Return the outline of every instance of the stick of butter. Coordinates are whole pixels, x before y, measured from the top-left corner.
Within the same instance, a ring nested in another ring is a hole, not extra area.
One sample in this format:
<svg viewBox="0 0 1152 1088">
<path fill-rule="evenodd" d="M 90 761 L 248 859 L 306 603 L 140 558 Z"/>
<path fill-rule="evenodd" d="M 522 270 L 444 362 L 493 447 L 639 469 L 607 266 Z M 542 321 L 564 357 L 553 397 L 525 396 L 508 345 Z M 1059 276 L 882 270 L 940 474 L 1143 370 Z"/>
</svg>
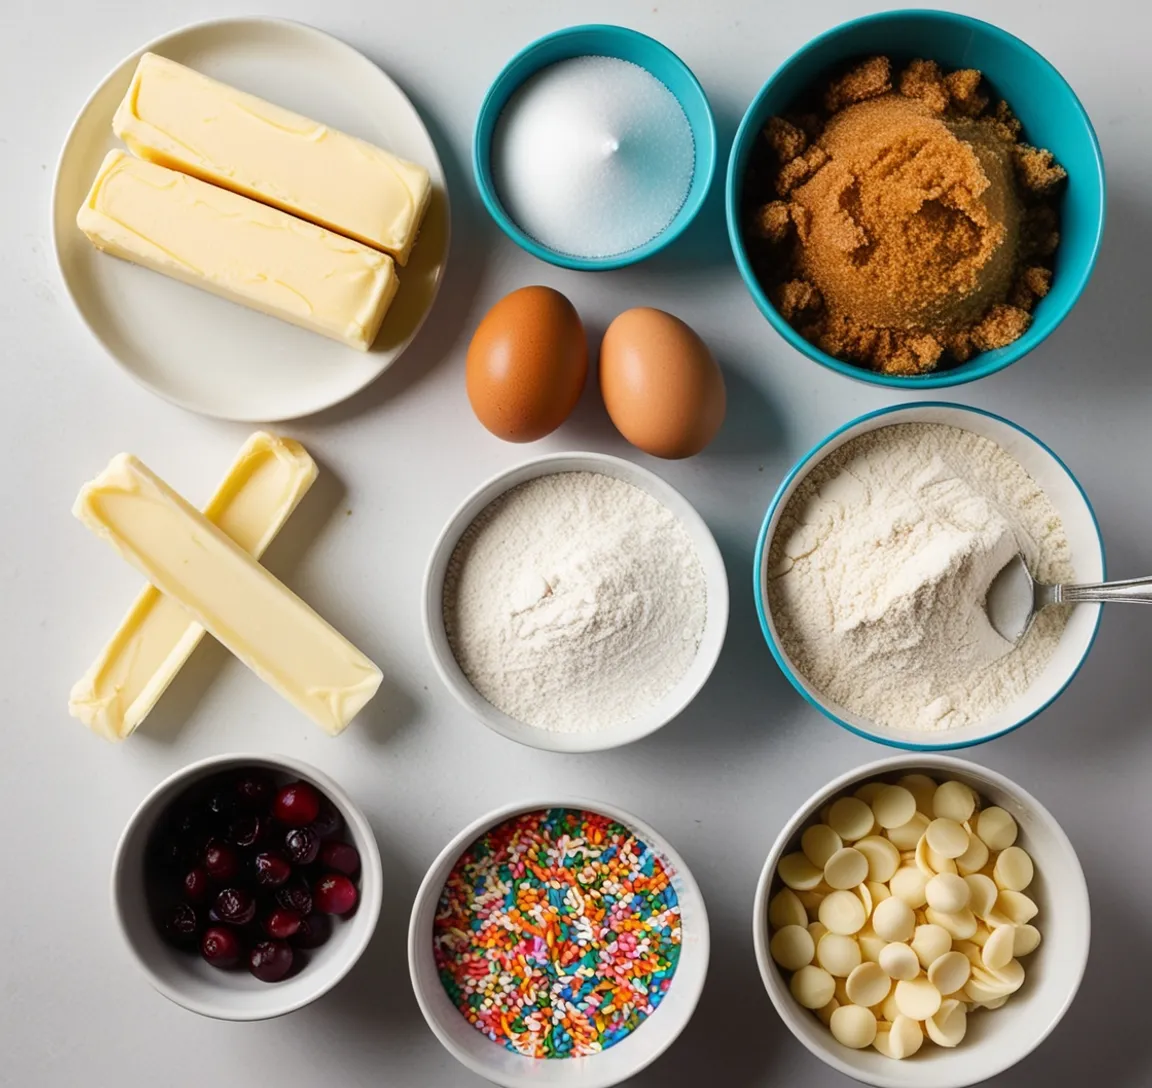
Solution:
<svg viewBox="0 0 1152 1088">
<path fill-rule="evenodd" d="M 246 195 L 391 254 L 402 265 L 406 263 L 431 196 L 429 171 L 372 145 L 219 82 L 175 62 L 145 52 L 113 120 L 113 130 L 136 155 Z"/>
<path fill-rule="evenodd" d="M 108 740 L 119 741 L 131 734 L 141 723 L 180 670 L 204 634 L 204 628 L 191 619 L 183 607 L 148 583 L 141 591 L 114 635 L 83 677 L 72 688 L 68 712 Z M 299 443 L 257 431 L 247 440 L 204 511 L 204 516 L 257 559 L 262 555 L 318 476 L 315 462 Z"/>
<path fill-rule="evenodd" d="M 76 222 L 97 248 L 244 305 L 367 351 L 375 338 L 398 286 L 393 260 L 385 254 L 227 190 L 114 150 L 105 157 Z"/>
<path fill-rule="evenodd" d="M 96 479 L 82 488 L 72 512 L 94 533 L 107 541 L 162 593 L 178 602 L 192 617 L 261 678 L 333 736 L 338 734 L 377 691 L 382 679 L 381 670 L 249 554 L 134 457 L 120 453 Z"/>
</svg>

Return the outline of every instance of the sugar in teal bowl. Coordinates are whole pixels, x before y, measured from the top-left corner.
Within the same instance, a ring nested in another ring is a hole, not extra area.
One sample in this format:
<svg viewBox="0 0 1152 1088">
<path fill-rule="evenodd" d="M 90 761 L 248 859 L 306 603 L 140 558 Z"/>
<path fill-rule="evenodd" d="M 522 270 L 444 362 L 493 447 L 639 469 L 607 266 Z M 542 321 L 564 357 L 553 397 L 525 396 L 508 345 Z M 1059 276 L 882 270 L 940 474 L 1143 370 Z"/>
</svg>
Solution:
<svg viewBox="0 0 1152 1088">
<path fill-rule="evenodd" d="M 695 76 L 678 56 L 661 43 L 632 29 L 611 25 L 581 25 L 560 30 L 532 42 L 509 61 L 488 90 L 478 114 L 473 141 L 473 168 L 480 195 L 490 215 L 507 235 L 529 253 L 551 264 L 576 270 L 602 271 L 631 265 L 648 258 L 674 241 L 690 224 L 703 205 L 716 171 L 717 141 L 714 118 L 707 97 Z M 505 210 L 492 172 L 491 152 L 498 119 L 514 93 L 533 75 L 556 62 L 584 56 L 611 57 L 632 63 L 648 71 L 672 93 L 687 118 L 694 140 L 694 168 L 690 188 L 677 214 L 660 233 L 644 244 L 609 257 L 580 257 L 552 250 L 526 233 Z"/>
<path fill-rule="evenodd" d="M 910 10 L 885 12 L 850 21 L 821 34 L 788 59 L 763 86 L 745 114 L 730 153 L 726 186 L 726 207 L 729 236 L 740 273 L 758 308 L 789 344 L 810 359 L 840 374 L 875 385 L 909 389 L 930 389 L 966 383 L 1000 371 L 1026 355 L 1052 333 L 1076 303 L 1095 266 L 1105 221 L 1105 182 L 1103 160 L 1091 122 L 1071 87 L 1047 60 L 1021 40 L 991 24 L 962 15 L 942 11 Z M 915 58 L 933 59 L 946 69 L 973 68 L 980 70 L 996 95 L 1006 100 L 1022 122 L 1028 143 L 1050 150 L 1069 175 L 1061 206 L 1061 235 L 1050 293 L 1035 307 L 1032 324 L 1024 335 L 1006 347 L 975 355 L 965 363 L 916 377 L 883 375 L 834 358 L 809 343 L 776 311 L 756 276 L 744 238 L 744 184 L 753 148 L 769 118 L 785 112 L 812 86 L 850 60 L 878 54 L 891 57 L 896 64 Z"/>
</svg>

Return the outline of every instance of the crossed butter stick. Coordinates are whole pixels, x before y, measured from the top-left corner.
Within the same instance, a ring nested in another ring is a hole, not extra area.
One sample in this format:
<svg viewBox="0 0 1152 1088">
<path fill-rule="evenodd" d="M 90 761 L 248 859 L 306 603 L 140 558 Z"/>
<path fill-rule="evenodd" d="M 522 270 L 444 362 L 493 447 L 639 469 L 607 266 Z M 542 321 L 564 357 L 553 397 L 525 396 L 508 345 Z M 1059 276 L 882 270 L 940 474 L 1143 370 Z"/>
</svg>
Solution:
<svg viewBox="0 0 1152 1088">
<path fill-rule="evenodd" d="M 250 437 L 202 514 L 135 458 L 124 453 L 115 457 L 101 475 L 82 488 L 72 511 L 87 527 L 110 544 L 149 580 L 113 637 L 70 695 L 69 712 L 108 740 L 123 740 L 141 723 L 207 630 L 255 673 L 329 733 L 336 736 L 377 692 L 383 675 L 372 662 L 257 561 L 316 479 L 316 464 L 300 444 L 259 431 Z"/>
</svg>

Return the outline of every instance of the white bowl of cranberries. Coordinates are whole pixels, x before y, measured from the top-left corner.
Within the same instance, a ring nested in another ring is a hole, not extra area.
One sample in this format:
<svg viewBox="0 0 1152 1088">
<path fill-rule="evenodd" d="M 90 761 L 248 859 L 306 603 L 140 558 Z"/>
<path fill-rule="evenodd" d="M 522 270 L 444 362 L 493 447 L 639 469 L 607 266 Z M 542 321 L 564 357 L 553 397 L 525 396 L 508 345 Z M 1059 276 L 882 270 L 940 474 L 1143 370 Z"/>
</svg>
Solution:
<svg viewBox="0 0 1152 1088">
<path fill-rule="evenodd" d="M 375 837 L 364 815 L 337 784 L 310 765 L 284 756 L 228 755 L 204 759 L 172 775 L 153 790 L 133 814 L 116 850 L 112 886 L 114 911 L 125 940 L 153 986 L 172 1001 L 201 1015 L 230 1020 L 262 1020 L 297 1010 L 328 991 L 351 969 L 369 942 L 378 920 L 382 894 L 381 864 Z"/>
</svg>

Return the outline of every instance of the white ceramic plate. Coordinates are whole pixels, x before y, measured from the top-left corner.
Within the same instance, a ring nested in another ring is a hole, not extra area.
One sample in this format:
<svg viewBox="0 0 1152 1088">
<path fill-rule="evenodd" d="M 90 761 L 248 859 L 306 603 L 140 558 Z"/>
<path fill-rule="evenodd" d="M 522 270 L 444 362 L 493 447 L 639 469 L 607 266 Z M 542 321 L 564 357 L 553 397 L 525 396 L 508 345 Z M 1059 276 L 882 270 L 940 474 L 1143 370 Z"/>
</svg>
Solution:
<svg viewBox="0 0 1152 1088">
<path fill-rule="evenodd" d="M 74 122 L 59 160 L 53 199 L 54 242 L 64 282 L 82 318 L 111 356 L 134 378 L 155 393 L 187 409 L 219 418 L 251 422 L 271 422 L 303 416 L 341 402 L 364 388 L 399 358 L 422 324 L 435 299 L 449 248 L 449 208 L 443 172 L 431 139 L 414 107 L 391 79 L 358 51 L 317 29 L 287 21 L 254 18 L 211 21 L 175 31 L 148 44 L 122 62 L 95 91 Z M 372 350 L 366 354 L 96 251 L 75 225 L 75 215 L 107 150 L 120 145 L 111 129 L 112 116 L 128 85 L 140 54 L 152 51 L 385 148 L 430 170 L 434 194 L 416 248 L 401 275 L 401 287 Z"/>
</svg>

